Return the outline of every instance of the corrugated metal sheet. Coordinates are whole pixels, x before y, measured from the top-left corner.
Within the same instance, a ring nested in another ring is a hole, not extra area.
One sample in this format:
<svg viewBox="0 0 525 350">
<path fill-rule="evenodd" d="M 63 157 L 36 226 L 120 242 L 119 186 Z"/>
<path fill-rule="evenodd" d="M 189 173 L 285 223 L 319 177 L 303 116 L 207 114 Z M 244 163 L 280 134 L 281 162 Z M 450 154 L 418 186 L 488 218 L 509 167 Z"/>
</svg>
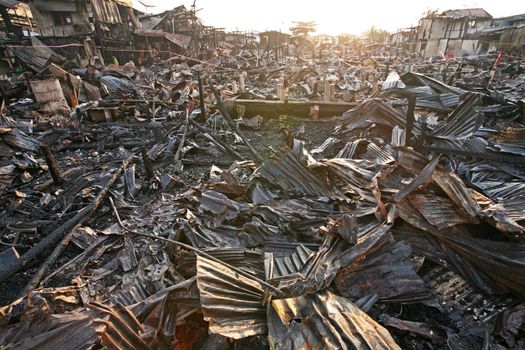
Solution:
<svg viewBox="0 0 525 350">
<path fill-rule="evenodd" d="M 373 143 L 369 143 L 367 146 L 367 151 L 360 158 L 381 164 L 387 165 L 395 162 L 395 160 L 390 153 Z"/>
<path fill-rule="evenodd" d="M 493 143 L 489 148 L 496 151 L 507 153 L 516 154 L 516 155 L 525 156 L 525 143 L 521 144 L 496 143 Z"/>
<path fill-rule="evenodd" d="M 144 330 L 142 326 L 129 310 L 119 305 L 112 307 L 99 304 L 90 304 L 87 311 L 66 313 L 57 315 L 47 315 L 42 318 L 28 319 L 25 327 L 7 328 L 0 336 L 0 342 L 5 348 L 28 349 L 70 349 L 85 350 L 101 347 L 107 349 L 123 350 L 128 349 L 151 349 L 141 337 Z"/>
<path fill-rule="evenodd" d="M 450 199 L 443 197 L 433 195 L 421 194 L 413 194 L 407 197 L 413 207 L 417 209 L 426 220 L 432 225 L 441 230 L 447 228 L 460 224 L 471 223 L 479 223 L 479 220 L 462 216 L 458 211 L 458 209 Z"/>
<path fill-rule="evenodd" d="M 473 135 L 476 130 L 482 125 L 482 115 L 475 108 L 481 104 L 481 95 L 469 93 L 463 102 L 454 110 L 441 127 L 438 128 L 432 133 L 432 137 L 443 138 L 450 140 L 462 140 Z"/>
<path fill-rule="evenodd" d="M 48 66 L 50 62 L 61 64 L 66 60 L 66 58 L 58 54 L 53 50 L 45 45 L 45 44 L 35 37 L 31 37 L 32 47 L 24 47 L 10 48 L 11 51 L 23 62 L 30 68 L 34 70 L 35 72 L 40 73 Z"/>
<path fill-rule="evenodd" d="M 336 158 L 353 158 L 358 146 L 360 142 L 366 142 L 366 140 L 364 139 L 359 139 L 354 141 L 346 143 L 342 150 L 336 155 Z"/>
<path fill-rule="evenodd" d="M 395 147 L 398 147 L 405 146 L 406 142 L 406 130 L 398 126 L 395 126 L 392 130 L 391 145 Z"/>
<path fill-rule="evenodd" d="M 316 253 L 302 245 L 298 245 L 293 252 L 288 255 L 283 256 L 279 257 L 274 257 L 272 253 L 269 257 L 272 261 L 272 263 L 266 264 L 266 275 L 269 278 L 278 278 L 289 275 L 294 274 L 301 270 L 310 257 Z"/>
<path fill-rule="evenodd" d="M 509 199 L 501 201 L 501 203 L 505 209 L 505 213 L 512 219 L 516 221 L 520 221 L 525 220 L 525 196 Z"/>
<path fill-rule="evenodd" d="M 350 159 L 344 158 L 335 158 L 320 162 L 328 168 L 330 172 L 344 181 L 360 196 L 360 200 L 375 204 L 378 204 L 377 198 L 379 194 L 379 190 L 377 187 L 377 178 L 383 166 L 382 165 L 365 160 Z"/>
<path fill-rule="evenodd" d="M 459 210 L 462 211 L 462 214 L 468 217 L 477 217 L 481 212 L 480 206 L 477 202 L 461 179 L 454 173 L 437 169 L 433 174 L 432 178 L 437 185 L 442 189 L 455 204 L 459 206 Z"/>
<path fill-rule="evenodd" d="M 389 332 L 376 322 L 347 299 L 325 291 L 313 295 L 277 300 L 272 301 L 269 316 L 269 340 L 271 349 L 294 349 L 298 350 L 317 349 L 347 349 L 394 350 L 401 349 L 390 336 Z"/>
<path fill-rule="evenodd" d="M 442 112 L 449 112 L 451 109 L 448 107 L 444 106 L 440 98 L 440 95 L 436 94 L 436 95 L 420 97 L 416 98 L 416 107 L 428 109 L 437 111 Z"/>
<path fill-rule="evenodd" d="M 96 20 L 100 21 L 107 24 L 118 24 L 122 23 L 122 19 L 116 2 L 112 0 L 91 0 L 92 9 L 95 15 Z"/>
<path fill-rule="evenodd" d="M 431 294 L 420 277 L 416 273 L 413 261 L 411 260 L 412 250 L 408 243 L 394 241 L 390 233 L 379 229 L 384 236 L 376 240 L 377 244 L 367 251 L 363 251 L 361 255 L 353 261 L 351 265 L 343 266 L 337 275 L 334 281 L 338 291 L 343 296 L 355 300 L 374 294 L 384 302 L 421 303 L 433 306 L 435 303 Z"/>
<path fill-rule="evenodd" d="M 445 93 L 453 93 L 459 95 L 466 93 L 466 91 L 446 84 L 438 80 L 429 77 L 422 74 L 412 72 L 408 72 L 401 75 L 401 78 L 404 83 L 411 88 L 415 86 L 428 86 L 432 88 L 435 92 L 440 94 Z"/>
<path fill-rule="evenodd" d="M 444 11 L 440 16 L 441 17 L 450 17 L 459 18 L 463 17 L 476 18 L 492 18 L 492 17 L 488 12 L 481 8 L 472 8 L 470 9 L 456 9 Z"/>
<path fill-rule="evenodd" d="M 348 111 L 343 114 L 342 123 L 346 129 L 352 129 L 365 126 L 372 122 L 391 127 L 398 125 L 404 127 L 406 123 L 406 118 L 403 114 L 381 100 L 375 99 L 371 99 L 364 102 L 358 106 Z"/>
<path fill-rule="evenodd" d="M 204 319 L 209 322 L 209 332 L 218 334 L 235 339 L 239 339 L 255 335 L 267 333 L 267 327 L 266 308 L 263 304 L 265 292 L 261 284 L 244 276 L 240 275 L 223 265 L 198 255 L 197 260 L 197 282 Z"/>
<path fill-rule="evenodd" d="M 222 193 L 216 191 L 210 190 L 204 190 L 201 195 L 200 202 L 199 210 L 209 212 L 215 215 L 219 215 L 226 220 L 230 220 L 234 219 L 243 212 L 247 212 L 250 208 L 250 206 L 244 203 L 234 201 L 230 199 Z"/>
<path fill-rule="evenodd" d="M 486 151 L 486 147 L 489 143 L 484 139 L 480 137 L 474 136 L 465 141 L 464 146 L 464 148 L 468 150 L 473 152 L 482 153 Z"/>
<path fill-rule="evenodd" d="M 260 167 L 259 172 L 261 176 L 271 183 L 278 186 L 287 191 L 295 193 L 322 195 L 329 195 L 334 194 L 333 190 L 325 183 L 317 177 L 297 159 L 295 155 L 290 151 L 278 154 L 277 159 L 267 161 Z"/>
<path fill-rule="evenodd" d="M 259 278 L 264 279 L 265 277 L 264 264 L 264 252 L 260 250 L 253 250 L 244 248 L 230 247 L 222 247 L 220 248 L 209 248 L 203 249 L 206 253 L 226 263 L 241 269 Z M 192 252 L 188 252 L 183 255 L 179 263 L 178 268 L 182 271 L 191 272 L 195 271 L 196 261 L 196 254 Z"/>
<path fill-rule="evenodd" d="M 469 234 L 454 227 L 447 230 L 439 231 L 429 224 L 409 202 L 405 200 L 398 204 L 400 218 L 421 230 L 419 234 L 428 235 L 437 241 L 432 250 L 437 249 L 446 262 L 453 265 L 465 278 L 482 290 L 489 294 L 504 293 L 512 293 L 523 298 L 525 294 L 525 274 L 522 273 L 525 268 L 525 244 L 516 242 L 492 241 L 474 238 Z"/>
<path fill-rule="evenodd" d="M 329 137 L 318 147 L 310 151 L 311 154 L 321 154 L 329 147 L 334 144 L 338 142 L 337 138 Z"/>
<path fill-rule="evenodd" d="M 402 82 L 400 77 L 398 73 L 394 71 L 391 71 L 384 82 L 382 84 L 382 89 L 384 90 L 396 88 L 402 89 L 406 88 L 406 85 Z"/>
<path fill-rule="evenodd" d="M 330 285 L 340 267 L 339 255 L 343 247 L 343 241 L 333 236 L 327 236 L 318 251 L 314 253 L 304 247 L 299 247 L 289 255 L 281 257 L 276 257 L 272 254 L 267 254 L 265 261 L 265 268 L 267 280 L 291 296 L 301 295 L 307 293 L 313 293 L 326 288 Z"/>
<path fill-rule="evenodd" d="M 460 97 L 458 94 L 452 93 L 443 93 L 439 95 L 439 98 L 443 106 L 449 108 L 453 108 L 457 106 L 460 102 Z"/>
<path fill-rule="evenodd" d="M 428 183 L 431 179 L 434 172 L 438 164 L 440 158 L 439 156 L 435 157 L 423 167 L 419 162 L 420 161 L 427 161 L 424 158 L 420 160 L 416 163 L 416 165 L 414 161 L 409 161 L 408 158 L 416 153 L 414 152 L 408 152 L 401 152 L 398 160 L 400 165 L 410 172 L 417 174 L 417 176 L 408 184 L 398 191 L 393 198 L 396 202 L 400 201 L 408 195 L 414 191 L 422 185 Z"/>
<path fill-rule="evenodd" d="M 488 179 L 484 181 L 471 181 L 474 185 L 482 190 L 484 194 L 485 194 L 495 201 L 499 201 L 507 199 L 511 199 L 525 192 L 525 183 L 521 182 L 502 182 L 496 179 L 492 180 Z"/>
</svg>

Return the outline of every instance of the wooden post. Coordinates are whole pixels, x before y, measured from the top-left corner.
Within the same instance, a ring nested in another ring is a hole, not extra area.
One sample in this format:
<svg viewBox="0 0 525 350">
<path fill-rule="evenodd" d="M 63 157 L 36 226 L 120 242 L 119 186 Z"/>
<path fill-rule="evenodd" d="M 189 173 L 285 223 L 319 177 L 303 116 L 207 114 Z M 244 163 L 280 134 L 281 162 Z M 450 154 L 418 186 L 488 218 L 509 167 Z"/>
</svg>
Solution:
<svg viewBox="0 0 525 350">
<path fill-rule="evenodd" d="M 263 159 L 251 144 L 248 139 L 231 118 L 226 107 L 223 102 L 219 92 L 212 82 L 209 82 L 210 87 L 212 90 L 219 106 L 221 113 L 226 120 L 231 129 L 238 134 L 238 135 L 243 141 L 258 162 L 263 162 Z"/>
<path fill-rule="evenodd" d="M 70 90 L 70 93 L 69 98 L 71 103 L 71 107 L 74 108 L 78 106 L 78 100 L 74 86 L 71 80 L 71 76 L 68 72 L 68 74 L 66 74 L 66 81 L 68 86 Z"/>
<path fill-rule="evenodd" d="M 48 169 L 55 185 L 59 185 L 63 182 L 63 178 L 55 158 L 49 146 L 47 145 L 42 145 L 41 148 L 45 159 L 48 166 Z"/>
<path fill-rule="evenodd" d="M 154 178 L 154 169 L 153 164 L 151 158 L 149 157 L 145 148 L 141 148 L 141 153 L 145 170 L 148 181 L 149 180 Z"/>
<path fill-rule="evenodd" d="M 277 86 L 277 93 L 279 100 L 283 101 L 285 100 L 285 96 L 284 77 L 284 73 L 282 73 Z"/>
<path fill-rule="evenodd" d="M 408 100 L 408 104 L 406 118 L 407 118 L 406 127 L 406 146 L 410 146 L 409 147 L 414 145 L 412 131 L 414 126 L 415 120 L 414 109 L 415 111 L 416 97 L 412 94 L 411 94 L 407 96 Z"/>
<path fill-rule="evenodd" d="M 245 72 L 244 71 L 240 73 L 239 78 L 239 86 L 240 92 L 245 92 L 245 79 L 244 81 L 245 76 Z"/>
<path fill-rule="evenodd" d="M 198 83 L 199 93 L 200 102 L 201 116 L 204 120 L 206 119 L 206 115 L 204 97 L 204 92 L 202 80 L 200 74 L 200 72 L 197 72 Z"/>
</svg>

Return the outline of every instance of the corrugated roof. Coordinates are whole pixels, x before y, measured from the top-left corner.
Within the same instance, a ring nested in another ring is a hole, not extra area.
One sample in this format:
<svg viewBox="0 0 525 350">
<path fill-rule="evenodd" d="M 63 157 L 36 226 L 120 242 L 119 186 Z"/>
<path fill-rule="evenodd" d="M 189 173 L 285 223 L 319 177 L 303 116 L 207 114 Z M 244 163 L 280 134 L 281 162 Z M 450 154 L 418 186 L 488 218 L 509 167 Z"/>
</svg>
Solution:
<svg viewBox="0 0 525 350">
<path fill-rule="evenodd" d="M 114 24 L 122 23 L 122 19 L 119 12 L 117 4 L 115 1 L 105 0 L 91 0 L 92 9 L 96 16 L 97 20 L 105 23 Z"/>
<path fill-rule="evenodd" d="M 210 332 L 236 339 L 267 333 L 266 307 L 263 305 L 265 292 L 262 285 L 256 281 L 240 275 L 223 265 L 203 257 L 197 255 L 197 281 L 204 319 L 209 322 Z"/>
<path fill-rule="evenodd" d="M 456 9 L 444 11 L 441 15 L 441 16 L 448 17 L 459 17 L 480 18 L 492 18 L 492 16 L 488 12 L 481 8 L 473 8 L 469 9 Z"/>
<path fill-rule="evenodd" d="M 464 140 L 473 135 L 476 130 L 481 126 L 482 120 L 482 115 L 475 108 L 481 104 L 481 95 L 470 93 L 469 94 L 453 113 L 451 114 L 446 122 L 432 133 L 432 137 L 450 140 Z"/>
<path fill-rule="evenodd" d="M 333 294 L 328 291 L 324 291 L 316 294 L 272 301 L 269 316 L 269 334 L 270 348 L 289 349 L 359 349 L 395 350 L 400 348 L 392 338 L 389 332 L 347 299 Z"/>
<path fill-rule="evenodd" d="M 186 35 L 170 33 L 159 30 L 147 29 L 141 28 L 137 28 L 134 32 L 136 35 L 148 37 L 153 37 L 164 38 L 168 40 L 174 44 L 183 48 L 187 48 L 191 41 L 191 37 Z"/>
</svg>

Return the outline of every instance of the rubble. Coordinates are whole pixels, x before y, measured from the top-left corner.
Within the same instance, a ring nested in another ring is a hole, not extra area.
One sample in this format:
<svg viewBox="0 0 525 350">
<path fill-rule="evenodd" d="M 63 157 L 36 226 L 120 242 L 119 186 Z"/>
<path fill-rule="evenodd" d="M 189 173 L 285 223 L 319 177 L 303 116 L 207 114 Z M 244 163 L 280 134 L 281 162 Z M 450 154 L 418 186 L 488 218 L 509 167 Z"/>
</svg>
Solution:
<svg viewBox="0 0 525 350">
<path fill-rule="evenodd" d="M 184 349 L 195 348 L 348 349 L 445 349 L 520 348 L 524 345 L 525 251 L 525 214 L 523 62 L 508 56 L 491 74 L 487 57 L 431 62 L 410 56 L 393 63 L 391 57 L 332 56 L 319 59 L 287 55 L 280 44 L 260 55 L 260 50 L 226 45 L 210 60 L 182 55 L 147 57 L 135 62 L 109 64 L 100 59 L 76 60 L 66 53 L 37 41 L 15 55 L 33 72 L 26 72 L 24 90 L 5 97 L 0 113 L 0 306 L 0 348 L 103 348 Z M 149 26 L 132 31 L 142 39 L 196 49 L 190 32 L 168 33 L 169 19 L 191 17 L 191 13 L 179 8 L 158 16 L 138 17 Z"/>
</svg>

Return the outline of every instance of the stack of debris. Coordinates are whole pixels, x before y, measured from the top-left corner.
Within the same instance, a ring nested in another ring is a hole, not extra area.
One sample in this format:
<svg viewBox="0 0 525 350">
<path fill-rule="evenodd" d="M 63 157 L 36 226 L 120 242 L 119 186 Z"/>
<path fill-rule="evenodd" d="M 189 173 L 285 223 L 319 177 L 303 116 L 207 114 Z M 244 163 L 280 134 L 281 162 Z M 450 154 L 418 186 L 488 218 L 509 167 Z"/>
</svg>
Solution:
<svg viewBox="0 0 525 350">
<path fill-rule="evenodd" d="M 2 109 L 0 141 L 0 222 L 1 342 L 4 348 L 90 348 L 229 349 L 233 348 L 434 349 L 522 348 L 525 344 L 525 227 L 524 113 L 519 101 L 475 89 L 449 85 L 420 73 L 390 74 L 379 88 L 378 77 L 367 79 L 364 67 L 315 67 L 237 72 L 171 58 L 143 68 L 133 64 L 64 69 L 52 64 L 38 71 L 31 84 L 35 99 L 16 100 Z M 327 96 L 340 102 L 373 96 L 338 117 L 321 120 L 283 116 L 278 121 L 235 110 L 237 121 L 230 116 L 232 100 L 281 95 L 286 88 L 293 97 L 317 101 Z M 41 84 L 53 84 L 59 96 L 42 96 Z M 350 98 L 347 93 L 361 91 L 366 84 L 368 92 Z"/>
</svg>

